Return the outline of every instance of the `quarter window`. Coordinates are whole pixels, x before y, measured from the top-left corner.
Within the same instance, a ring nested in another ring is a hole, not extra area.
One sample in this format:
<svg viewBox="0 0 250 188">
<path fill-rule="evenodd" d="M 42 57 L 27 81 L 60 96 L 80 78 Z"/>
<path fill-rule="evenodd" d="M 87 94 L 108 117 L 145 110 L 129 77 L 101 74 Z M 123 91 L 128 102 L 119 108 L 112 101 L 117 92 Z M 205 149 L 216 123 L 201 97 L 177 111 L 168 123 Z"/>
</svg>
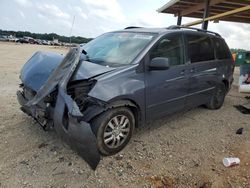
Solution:
<svg viewBox="0 0 250 188">
<path fill-rule="evenodd" d="M 209 37 L 210 36 L 206 36 L 192 35 L 188 34 L 187 37 L 188 48 L 190 57 L 191 63 L 213 60 L 214 58 L 214 49 L 212 45 L 212 43 Z"/>
<path fill-rule="evenodd" d="M 216 55 L 217 59 L 230 59 L 231 57 L 231 55 L 227 46 L 225 42 L 221 39 L 214 39 L 215 47 L 216 51 Z"/>
<path fill-rule="evenodd" d="M 151 59 L 158 57 L 168 58 L 170 66 L 174 66 L 183 64 L 184 63 L 183 48 L 182 36 L 180 35 L 168 35 L 161 39 L 160 40 L 156 46 L 155 46 L 151 52 L 150 56 L 150 60 Z"/>
</svg>

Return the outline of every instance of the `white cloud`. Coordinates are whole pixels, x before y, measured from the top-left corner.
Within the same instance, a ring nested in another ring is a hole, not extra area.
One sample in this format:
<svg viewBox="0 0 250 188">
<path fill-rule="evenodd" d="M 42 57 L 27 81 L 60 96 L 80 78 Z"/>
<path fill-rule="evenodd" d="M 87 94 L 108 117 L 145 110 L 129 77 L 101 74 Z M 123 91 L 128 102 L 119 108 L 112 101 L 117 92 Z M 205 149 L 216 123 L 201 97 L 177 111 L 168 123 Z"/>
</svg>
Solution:
<svg viewBox="0 0 250 188">
<path fill-rule="evenodd" d="M 150 12 L 146 13 L 140 14 L 138 16 L 134 16 L 130 22 L 129 21 L 129 25 L 139 26 L 146 27 L 163 27 L 164 23 L 163 15 L 160 15 L 156 12 Z"/>
<path fill-rule="evenodd" d="M 45 16 L 39 13 L 38 16 L 41 20 L 42 19 L 47 18 Z"/>
<path fill-rule="evenodd" d="M 82 0 L 82 1 L 87 7 L 89 11 L 89 14 L 97 16 L 104 19 L 118 22 L 125 21 L 125 17 L 122 11 L 122 9 L 118 2 L 115 0 L 104 0 L 106 1 L 100 0 Z"/>
<path fill-rule="evenodd" d="M 46 16 L 47 17 L 52 17 L 52 18 L 54 17 L 64 19 L 69 19 L 70 17 L 70 15 L 68 13 L 64 12 L 58 7 L 56 5 L 50 4 L 38 4 L 38 9 L 42 15 Z"/>
<path fill-rule="evenodd" d="M 42 23 L 47 26 L 51 31 L 49 32 L 56 32 L 60 31 L 60 33 L 63 29 L 64 33 L 71 28 L 71 16 L 67 12 L 63 11 L 57 6 L 53 4 L 48 4 L 44 3 L 46 4 L 36 4 L 37 10 L 38 8 L 38 13 L 37 15 L 40 20 L 41 18 Z"/>
<path fill-rule="evenodd" d="M 19 11 L 20 16 L 24 19 L 26 19 L 26 17 L 24 13 L 20 10 Z"/>
<path fill-rule="evenodd" d="M 11 22 L 11 19 L 7 17 L 0 17 L 0 20 L 4 21 L 3 22 L 3 23 L 7 23 Z"/>
<path fill-rule="evenodd" d="M 87 19 L 88 18 L 86 14 L 82 13 L 80 13 L 80 15 L 83 19 Z"/>
<path fill-rule="evenodd" d="M 16 0 L 14 1 L 20 5 L 20 6 L 24 7 L 28 7 L 32 6 L 32 3 L 28 0 Z"/>
<path fill-rule="evenodd" d="M 72 25 L 70 21 L 65 20 L 62 20 L 58 21 L 59 24 L 60 25 L 67 28 L 71 28 L 71 24 Z"/>
<path fill-rule="evenodd" d="M 78 15 L 83 19 L 87 19 L 88 17 L 83 11 L 80 7 L 75 6 L 74 8 L 73 6 L 73 9 L 77 14 Z"/>
<path fill-rule="evenodd" d="M 210 30 L 218 32 L 226 41 L 228 44 L 230 48 L 241 48 L 245 49 L 250 50 L 249 36 L 250 26 L 249 24 L 235 23 L 225 22 L 221 22 L 218 24 L 214 24 L 210 22 L 209 29 Z"/>
</svg>

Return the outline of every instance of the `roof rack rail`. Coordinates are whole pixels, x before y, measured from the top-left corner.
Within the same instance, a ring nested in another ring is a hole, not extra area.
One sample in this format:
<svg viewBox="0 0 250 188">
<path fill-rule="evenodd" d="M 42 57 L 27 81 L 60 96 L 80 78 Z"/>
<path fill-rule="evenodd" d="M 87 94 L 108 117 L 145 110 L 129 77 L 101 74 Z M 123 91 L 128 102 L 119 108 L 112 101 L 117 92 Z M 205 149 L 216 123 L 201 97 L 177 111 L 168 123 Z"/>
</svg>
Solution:
<svg viewBox="0 0 250 188">
<path fill-rule="evenodd" d="M 221 35 L 215 32 L 210 31 L 202 29 L 200 29 L 192 27 L 188 27 L 175 25 L 173 25 L 166 28 L 169 29 L 187 29 L 194 30 L 202 32 L 208 33 L 221 37 Z"/>
<path fill-rule="evenodd" d="M 130 26 L 123 29 L 130 29 L 141 28 L 143 27 L 132 26 Z"/>
</svg>

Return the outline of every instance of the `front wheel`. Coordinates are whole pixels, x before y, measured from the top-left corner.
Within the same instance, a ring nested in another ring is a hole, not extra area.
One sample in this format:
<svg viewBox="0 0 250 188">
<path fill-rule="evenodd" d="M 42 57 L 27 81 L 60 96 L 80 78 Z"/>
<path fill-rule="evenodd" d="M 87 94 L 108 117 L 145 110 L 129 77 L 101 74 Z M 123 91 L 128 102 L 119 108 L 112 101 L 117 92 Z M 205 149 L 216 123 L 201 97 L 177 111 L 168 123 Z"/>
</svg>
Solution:
<svg viewBox="0 0 250 188">
<path fill-rule="evenodd" d="M 226 94 L 226 89 L 224 84 L 220 84 L 222 85 L 217 85 L 214 92 L 212 97 L 209 102 L 206 106 L 207 106 L 207 108 L 215 110 L 216 109 L 217 109 L 221 108 L 224 102 L 224 101 Z"/>
<path fill-rule="evenodd" d="M 128 108 L 124 107 L 118 107 L 120 108 L 116 108 L 110 109 L 105 112 L 97 117 L 91 122 L 92 126 L 92 129 L 95 134 L 97 138 L 97 145 L 98 149 L 102 154 L 107 155 L 112 155 L 120 151 L 126 146 L 130 139 L 132 135 L 135 125 L 135 119 L 133 114 Z"/>
</svg>

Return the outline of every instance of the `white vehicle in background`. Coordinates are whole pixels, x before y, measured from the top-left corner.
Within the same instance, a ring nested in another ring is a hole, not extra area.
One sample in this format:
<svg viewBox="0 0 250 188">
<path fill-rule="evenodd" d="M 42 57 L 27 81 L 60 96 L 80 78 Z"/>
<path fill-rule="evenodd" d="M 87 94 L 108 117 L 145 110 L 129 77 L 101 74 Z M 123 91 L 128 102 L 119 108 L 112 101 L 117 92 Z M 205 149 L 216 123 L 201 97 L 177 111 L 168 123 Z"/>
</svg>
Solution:
<svg viewBox="0 0 250 188">
<path fill-rule="evenodd" d="M 11 35 L 7 37 L 8 39 L 8 41 L 13 42 L 18 42 L 16 41 L 20 40 L 12 35 Z"/>
<path fill-rule="evenodd" d="M 53 41 L 51 41 L 51 45 L 60 46 L 62 45 L 59 41 L 58 39 L 53 39 Z"/>
</svg>

